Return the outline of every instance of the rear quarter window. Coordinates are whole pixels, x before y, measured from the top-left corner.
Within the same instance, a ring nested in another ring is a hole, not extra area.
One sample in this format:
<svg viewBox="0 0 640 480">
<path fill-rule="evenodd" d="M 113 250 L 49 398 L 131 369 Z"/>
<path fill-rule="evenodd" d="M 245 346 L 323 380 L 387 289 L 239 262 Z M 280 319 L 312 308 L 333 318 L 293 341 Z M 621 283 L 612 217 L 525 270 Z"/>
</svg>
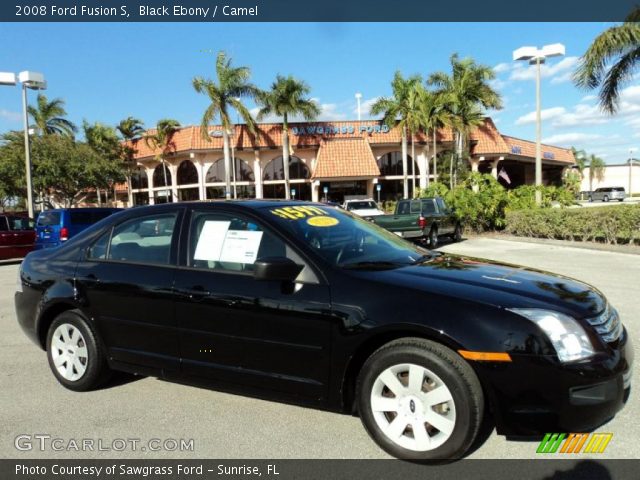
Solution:
<svg viewBox="0 0 640 480">
<path fill-rule="evenodd" d="M 38 226 L 51 226 L 60 224 L 61 212 L 43 212 L 38 216 L 37 223 Z"/>
</svg>

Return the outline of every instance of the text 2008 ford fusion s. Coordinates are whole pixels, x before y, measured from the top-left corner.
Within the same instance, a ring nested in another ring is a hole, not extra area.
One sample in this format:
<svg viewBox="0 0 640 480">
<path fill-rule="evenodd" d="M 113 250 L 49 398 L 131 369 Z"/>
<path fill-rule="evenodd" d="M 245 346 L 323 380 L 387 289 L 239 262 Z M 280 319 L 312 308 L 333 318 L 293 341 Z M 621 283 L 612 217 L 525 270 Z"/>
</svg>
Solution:
<svg viewBox="0 0 640 480">
<path fill-rule="evenodd" d="M 530 269 L 427 251 L 347 212 L 330 207 L 303 202 L 254 200 L 206 203 L 168 204 L 122 211 L 100 222 L 57 249 L 30 253 L 21 266 L 15 300 L 18 319 L 26 334 L 46 352 L 52 372 L 63 386 L 79 391 L 100 387 L 113 369 L 167 378 L 205 378 L 220 386 L 347 413 L 357 412 L 369 434 L 380 447 L 396 457 L 423 460 L 461 457 L 469 449 L 487 412 L 501 435 L 532 435 L 552 431 L 580 432 L 595 428 L 617 414 L 629 396 L 632 355 L 631 343 L 614 307 L 596 289 L 575 280 Z"/>
</svg>

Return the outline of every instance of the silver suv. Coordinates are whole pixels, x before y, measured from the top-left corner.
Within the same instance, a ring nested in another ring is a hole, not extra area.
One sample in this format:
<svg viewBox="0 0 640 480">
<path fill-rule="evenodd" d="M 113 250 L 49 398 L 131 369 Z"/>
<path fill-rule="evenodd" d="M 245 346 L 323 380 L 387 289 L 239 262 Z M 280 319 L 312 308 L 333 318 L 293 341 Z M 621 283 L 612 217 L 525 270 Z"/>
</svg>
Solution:
<svg viewBox="0 0 640 480">
<path fill-rule="evenodd" d="M 607 202 L 610 200 L 617 200 L 623 202 L 626 195 L 624 187 L 604 187 L 597 189 L 590 194 L 589 201 L 602 201 Z"/>
</svg>

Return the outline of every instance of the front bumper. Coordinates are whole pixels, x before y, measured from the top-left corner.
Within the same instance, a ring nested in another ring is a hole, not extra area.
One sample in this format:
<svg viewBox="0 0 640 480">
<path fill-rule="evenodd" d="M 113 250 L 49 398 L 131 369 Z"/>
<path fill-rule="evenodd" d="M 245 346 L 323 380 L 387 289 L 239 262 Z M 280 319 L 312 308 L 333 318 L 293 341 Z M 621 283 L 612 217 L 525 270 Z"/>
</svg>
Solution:
<svg viewBox="0 0 640 480">
<path fill-rule="evenodd" d="M 496 422 L 497 432 L 503 435 L 524 436 L 544 434 L 550 432 L 585 432 L 593 430 L 610 419 L 623 408 L 629 396 L 633 358 L 633 348 L 626 331 L 607 354 L 600 354 L 589 361 L 560 365 L 555 357 L 520 355 L 512 354 L 513 363 L 492 364 L 479 362 L 474 365 L 486 393 Z"/>
</svg>

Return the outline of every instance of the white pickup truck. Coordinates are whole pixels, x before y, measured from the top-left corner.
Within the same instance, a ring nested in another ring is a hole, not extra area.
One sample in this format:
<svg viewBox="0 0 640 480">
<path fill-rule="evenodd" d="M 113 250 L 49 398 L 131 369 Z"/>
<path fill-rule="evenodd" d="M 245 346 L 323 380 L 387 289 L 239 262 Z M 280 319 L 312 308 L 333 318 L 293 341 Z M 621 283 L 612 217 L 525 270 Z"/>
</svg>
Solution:
<svg viewBox="0 0 640 480">
<path fill-rule="evenodd" d="M 370 217 L 374 216 L 383 215 L 384 213 L 378 206 L 373 199 L 351 199 L 345 201 L 343 205 L 344 209 L 362 217 Z"/>
</svg>

